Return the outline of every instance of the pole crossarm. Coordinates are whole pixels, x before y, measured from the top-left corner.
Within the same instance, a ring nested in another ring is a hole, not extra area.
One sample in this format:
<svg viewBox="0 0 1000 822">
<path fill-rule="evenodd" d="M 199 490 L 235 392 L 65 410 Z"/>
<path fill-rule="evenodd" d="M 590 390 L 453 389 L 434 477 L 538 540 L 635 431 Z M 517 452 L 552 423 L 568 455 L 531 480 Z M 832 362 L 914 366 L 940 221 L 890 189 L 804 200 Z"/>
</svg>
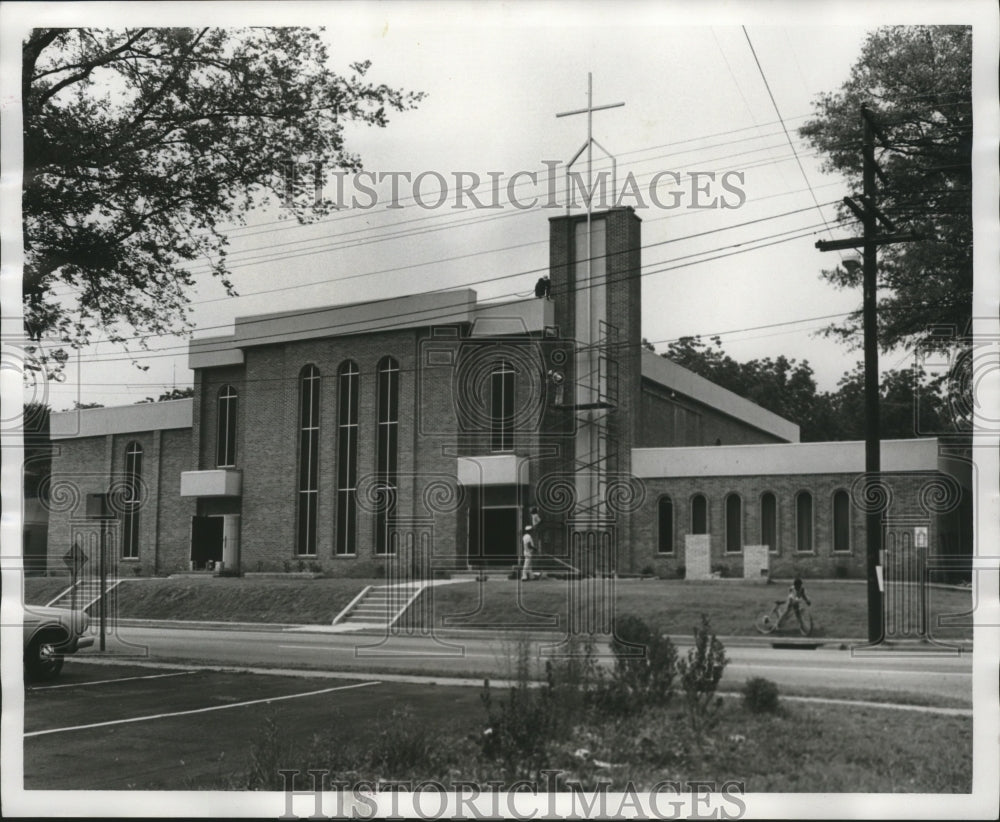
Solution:
<svg viewBox="0 0 1000 822">
<path fill-rule="evenodd" d="M 821 240 L 815 243 L 816 248 L 824 252 L 850 249 L 862 247 L 867 243 L 877 246 L 903 242 L 912 242 L 924 239 L 923 235 L 916 233 L 906 233 L 908 234 L 888 235 L 878 236 L 867 239 L 860 237 L 829 241 Z"/>
<path fill-rule="evenodd" d="M 589 106 L 585 108 L 557 114 L 555 116 L 558 118 L 596 111 L 625 106 L 625 102 L 619 102 L 615 103 L 593 106 Z"/>
</svg>

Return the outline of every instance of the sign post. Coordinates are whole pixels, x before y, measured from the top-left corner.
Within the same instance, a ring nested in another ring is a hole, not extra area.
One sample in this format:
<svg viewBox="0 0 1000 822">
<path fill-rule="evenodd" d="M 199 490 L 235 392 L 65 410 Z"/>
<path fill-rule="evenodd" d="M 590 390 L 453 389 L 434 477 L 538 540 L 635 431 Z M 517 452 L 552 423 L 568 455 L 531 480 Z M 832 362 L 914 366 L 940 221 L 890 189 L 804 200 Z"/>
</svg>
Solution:
<svg viewBox="0 0 1000 822">
<path fill-rule="evenodd" d="M 107 521 L 115 518 L 109 502 L 109 494 L 87 494 L 87 518 L 99 521 L 99 582 L 100 586 L 99 609 L 100 634 L 99 643 L 99 648 L 102 652 L 106 650 L 107 616 L 107 604 L 106 600 L 107 582 Z"/>
</svg>

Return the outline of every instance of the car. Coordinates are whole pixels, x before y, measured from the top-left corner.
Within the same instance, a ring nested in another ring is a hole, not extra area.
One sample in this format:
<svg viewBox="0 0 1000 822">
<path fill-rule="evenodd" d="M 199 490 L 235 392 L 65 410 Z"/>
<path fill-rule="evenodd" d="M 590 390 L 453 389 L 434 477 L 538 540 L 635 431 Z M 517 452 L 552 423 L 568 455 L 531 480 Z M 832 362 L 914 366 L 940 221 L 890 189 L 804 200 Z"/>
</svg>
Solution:
<svg viewBox="0 0 1000 822">
<path fill-rule="evenodd" d="M 74 653 L 80 649 L 94 644 L 94 637 L 85 636 L 89 623 L 89 617 L 81 610 L 76 610 L 43 606 L 25 606 L 23 625 L 24 651 L 24 670 L 27 680 L 44 681 L 54 679 L 62 669 L 65 655 Z"/>
</svg>

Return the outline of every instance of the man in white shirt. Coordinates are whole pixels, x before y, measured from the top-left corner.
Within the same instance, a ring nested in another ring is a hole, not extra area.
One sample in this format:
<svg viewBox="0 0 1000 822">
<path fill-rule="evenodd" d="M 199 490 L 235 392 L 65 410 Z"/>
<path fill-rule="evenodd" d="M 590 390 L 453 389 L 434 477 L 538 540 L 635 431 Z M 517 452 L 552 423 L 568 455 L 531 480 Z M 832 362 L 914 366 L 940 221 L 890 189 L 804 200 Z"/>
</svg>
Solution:
<svg viewBox="0 0 1000 822">
<path fill-rule="evenodd" d="M 524 581 L 531 579 L 531 559 L 534 552 L 534 543 L 532 535 L 532 526 L 529 525 L 524 527 L 524 533 L 522 537 L 522 552 L 523 562 L 521 579 Z"/>
</svg>

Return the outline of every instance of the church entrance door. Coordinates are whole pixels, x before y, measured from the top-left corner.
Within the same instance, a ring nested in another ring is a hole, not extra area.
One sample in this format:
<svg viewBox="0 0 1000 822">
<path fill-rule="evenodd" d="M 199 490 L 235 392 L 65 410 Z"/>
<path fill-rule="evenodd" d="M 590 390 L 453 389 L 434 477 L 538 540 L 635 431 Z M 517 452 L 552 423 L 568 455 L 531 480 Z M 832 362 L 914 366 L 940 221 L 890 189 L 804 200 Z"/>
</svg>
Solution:
<svg viewBox="0 0 1000 822">
<path fill-rule="evenodd" d="M 502 565 L 512 565 L 518 562 L 518 553 L 519 539 L 518 526 L 519 512 L 517 507 L 484 507 L 482 511 L 483 519 L 483 536 L 482 553 L 485 564 L 493 566 Z"/>
</svg>

